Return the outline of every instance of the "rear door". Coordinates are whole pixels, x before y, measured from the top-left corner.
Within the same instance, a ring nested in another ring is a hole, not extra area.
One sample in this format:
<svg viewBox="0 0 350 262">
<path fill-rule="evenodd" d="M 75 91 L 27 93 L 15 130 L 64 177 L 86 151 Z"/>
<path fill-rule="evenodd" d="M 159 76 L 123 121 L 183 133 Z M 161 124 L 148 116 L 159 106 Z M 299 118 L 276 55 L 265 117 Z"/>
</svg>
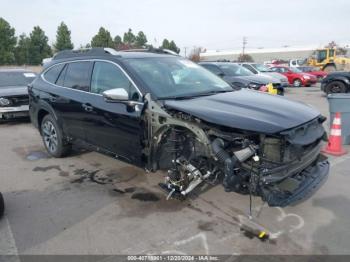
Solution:
<svg viewBox="0 0 350 262">
<path fill-rule="evenodd" d="M 86 128 L 86 138 L 88 142 L 125 158 L 132 162 L 136 163 L 140 161 L 141 151 L 141 136 L 142 132 L 140 120 L 143 104 L 141 101 L 141 94 L 138 90 L 133 82 L 122 69 L 118 64 L 106 61 L 95 61 L 92 74 L 90 94 L 87 103 L 92 107 L 87 117 L 85 114 Z M 103 92 L 114 88 L 122 88 L 126 90 L 129 95 L 129 101 L 123 102 L 107 102 L 102 95 Z"/>
<path fill-rule="evenodd" d="M 88 113 L 86 110 L 87 102 L 89 96 L 91 73 L 93 62 L 89 61 L 75 61 L 65 64 L 63 69 L 58 78 L 55 84 L 56 85 L 55 92 L 51 92 L 48 99 L 61 121 L 64 132 L 69 136 L 75 138 L 85 139 L 85 126 L 86 124 L 85 119 Z"/>
</svg>

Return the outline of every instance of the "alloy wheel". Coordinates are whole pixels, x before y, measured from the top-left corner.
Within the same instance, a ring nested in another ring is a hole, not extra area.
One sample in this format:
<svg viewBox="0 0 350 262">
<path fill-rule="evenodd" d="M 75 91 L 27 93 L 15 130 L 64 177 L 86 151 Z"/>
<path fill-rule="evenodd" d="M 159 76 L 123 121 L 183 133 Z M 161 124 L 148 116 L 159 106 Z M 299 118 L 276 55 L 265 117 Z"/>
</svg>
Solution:
<svg viewBox="0 0 350 262">
<path fill-rule="evenodd" d="M 53 153 L 57 150 L 58 143 L 57 132 L 52 122 L 48 121 L 46 121 L 43 125 L 42 131 L 44 139 L 44 142 L 48 150 Z"/>
</svg>

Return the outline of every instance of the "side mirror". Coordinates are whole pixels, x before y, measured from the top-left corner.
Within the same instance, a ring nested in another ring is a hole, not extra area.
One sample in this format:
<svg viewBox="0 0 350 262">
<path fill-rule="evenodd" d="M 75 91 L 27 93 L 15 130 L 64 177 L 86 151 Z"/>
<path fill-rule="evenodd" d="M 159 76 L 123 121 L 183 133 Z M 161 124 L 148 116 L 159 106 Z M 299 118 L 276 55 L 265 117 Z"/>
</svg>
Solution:
<svg viewBox="0 0 350 262">
<path fill-rule="evenodd" d="M 127 101 L 129 100 L 129 96 L 125 89 L 121 88 L 115 88 L 117 89 L 113 89 L 107 90 L 102 93 L 103 97 L 107 100 L 114 101 Z"/>
</svg>

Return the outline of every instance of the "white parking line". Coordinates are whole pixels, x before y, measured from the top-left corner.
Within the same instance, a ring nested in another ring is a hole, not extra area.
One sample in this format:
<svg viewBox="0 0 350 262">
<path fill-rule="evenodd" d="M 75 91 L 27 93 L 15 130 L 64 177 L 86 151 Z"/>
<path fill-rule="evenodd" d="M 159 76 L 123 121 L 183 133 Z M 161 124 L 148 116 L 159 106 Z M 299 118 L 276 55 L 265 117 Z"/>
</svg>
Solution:
<svg viewBox="0 0 350 262">
<path fill-rule="evenodd" d="M 0 255 L 11 255 L 18 256 L 18 251 L 13 234 L 8 220 L 5 216 L 0 223 Z"/>
</svg>

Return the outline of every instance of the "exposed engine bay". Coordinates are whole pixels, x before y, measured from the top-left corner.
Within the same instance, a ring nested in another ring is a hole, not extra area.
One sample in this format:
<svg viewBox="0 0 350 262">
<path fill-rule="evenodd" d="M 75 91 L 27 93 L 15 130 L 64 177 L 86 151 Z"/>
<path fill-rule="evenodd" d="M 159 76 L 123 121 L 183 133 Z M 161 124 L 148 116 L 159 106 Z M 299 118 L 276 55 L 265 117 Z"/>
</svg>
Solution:
<svg viewBox="0 0 350 262">
<path fill-rule="evenodd" d="M 327 139 L 322 123 L 326 120 L 320 116 L 300 126 L 274 134 L 261 133 L 222 126 L 206 122 L 189 114 L 160 105 L 147 96 L 148 106 L 145 112 L 145 120 L 148 126 L 145 136 L 145 148 L 144 153 L 147 158 L 147 168 L 152 171 L 161 170 L 168 171 L 164 182 L 159 185 L 168 192 L 168 197 L 184 198 L 200 185 L 206 183 L 213 185 L 222 184 L 226 192 L 234 192 L 259 196 L 271 206 L 279 206 L 283 207 L 303 200 L 314 193 L 325 181 L 329 171 L 329 164 L 326 158 L 320 152 L 322 141 Z"/>
</svg>

